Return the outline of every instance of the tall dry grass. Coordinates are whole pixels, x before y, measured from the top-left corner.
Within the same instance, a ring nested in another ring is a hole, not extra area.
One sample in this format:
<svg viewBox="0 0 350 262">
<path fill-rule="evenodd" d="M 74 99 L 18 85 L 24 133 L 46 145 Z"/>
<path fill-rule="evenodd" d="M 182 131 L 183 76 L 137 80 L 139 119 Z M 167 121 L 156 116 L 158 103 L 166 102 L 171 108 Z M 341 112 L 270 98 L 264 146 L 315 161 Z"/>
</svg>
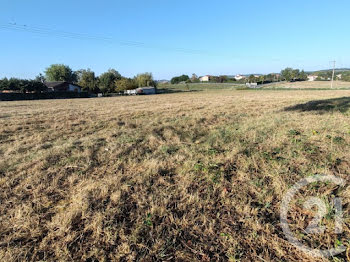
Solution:
<svg viewBox="0 0 350 262">
<path fill-rule="evenodd" d="M 207 91 L 203 92 L 151 96 L 69 100 L 0 102 L 0 261 L 245 261 L 318 261 L 293 247 L 283 235 L 279 222 L 280 201 L 289 187 L 302 178 L 314 174 L 332 174 L 343 178 L 349 183 L 350 118 L 347 108 L 348 100 L 332 99 L 349 95 L 346 91 Z M 344 233 L 340 236 L 319 235 L 311 237 L 302 234 L 302 228 L 312 216 L 296 206 L 289 216 L 294 219 L 293 230 L 298 233 L 302 241 L 325 248 L 334 246 L 340 241 L 347 245 L 349 234 L 349 188 L 339 189 L 331 185 L 322 185 L 317 188 L 321 192 L 338 190 L 343 199 L 345 218 Z M 306 101 L 330 99 L 312 111 Z M 312 186 L 304 190 L 304 196 L 319 192 Z M 323 223 L 332 227 L 332 219 L 324 219 Z M 336 259 L 345 261 L 347 255 L 341 254 Z"/>
</svg>

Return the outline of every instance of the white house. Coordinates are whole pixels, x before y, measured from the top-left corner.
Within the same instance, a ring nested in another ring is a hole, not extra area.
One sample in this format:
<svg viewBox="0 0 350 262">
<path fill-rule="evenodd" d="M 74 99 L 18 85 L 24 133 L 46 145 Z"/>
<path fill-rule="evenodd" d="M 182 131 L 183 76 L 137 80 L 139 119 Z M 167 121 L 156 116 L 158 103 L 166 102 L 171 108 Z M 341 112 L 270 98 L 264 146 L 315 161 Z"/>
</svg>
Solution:
<svg viewBox="0 0 350 262">
<path fill-rule="evenodd" d="M 247 77 L 244 76 L 239 74 L 234 77 L 236 81 L 237 80 L 238 81 Z"/>
<path fill-rule="evenodd" d="M 318 76 L 316 75 L 309 75 L 308 77 L 308 81 L 315 81 L 316 80 Z"/>
<path fill-rule="evenodd" d="M 249 88 L 259 88 L 257 83 L 246 83 L 246 86 Z"/>
<path fill-rule="evenodd" d="M 203 76 L 199 78 L 200 82 L 209 82 L 210 80 L 210 76 L 208 75 L 204 76 Z"/>
</svg>

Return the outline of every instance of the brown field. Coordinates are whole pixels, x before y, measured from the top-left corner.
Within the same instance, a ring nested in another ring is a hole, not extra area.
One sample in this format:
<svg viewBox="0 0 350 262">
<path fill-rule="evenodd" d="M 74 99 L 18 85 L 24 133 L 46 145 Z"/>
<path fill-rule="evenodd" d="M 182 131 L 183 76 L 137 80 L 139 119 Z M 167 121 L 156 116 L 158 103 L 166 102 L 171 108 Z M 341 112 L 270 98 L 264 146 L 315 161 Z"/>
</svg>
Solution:
<svg viewBox="0 0 350 262">
<path fill-rule="evenodd" d="M 281 199 L 290 186 L 302 178 L 315 174 L 333 174 L 350 182 L 350 115 L 348 109 L 350 105 L 350 91 L 226 91 L 189 92 L 154 96 L 122 97 L 91 99 L 0 102 L 0 261 L 328 261 L 324 259 L 316 259 L 300 251 L 287 241 L 280 227 L 279 212 Z M 288 215 L 293 222 L 292 229 L 303 242 L 313 247 L 327 248 L 349 243 L 349 229 L 350 191 L 348 187 L 340 188 L 330 184 L 306 187 L 300 198 L 320 192 L 336 193 L 343 198 L 344 218 L 344 232 L 340 235 L 331 234 L 333 223 L 332 215 L 326 216 L 322 222 L 327 228 L 327 233 L 312 236 L 303 234 L 303 230 L 315 213 L 303 209 L 298 202 Z M 330 259 L 334 261 L 346 261 L 346 253 Z"/>
<path fill-rule="evenodd" d="M 296 89 L 300 88 L 305 89 L 305 88 L 316 89 L 330 89 L 331 87 L 331 82 L 329 81 L 306 81 L 304 82 L 292 82 L 274 83 L 270 85 L 266 86 L 267 87 L 289 88 Z M 350 82 L 340 81 L 334 81 L 333 88 L 335 89 L 350 88 Z"/>
</svg>

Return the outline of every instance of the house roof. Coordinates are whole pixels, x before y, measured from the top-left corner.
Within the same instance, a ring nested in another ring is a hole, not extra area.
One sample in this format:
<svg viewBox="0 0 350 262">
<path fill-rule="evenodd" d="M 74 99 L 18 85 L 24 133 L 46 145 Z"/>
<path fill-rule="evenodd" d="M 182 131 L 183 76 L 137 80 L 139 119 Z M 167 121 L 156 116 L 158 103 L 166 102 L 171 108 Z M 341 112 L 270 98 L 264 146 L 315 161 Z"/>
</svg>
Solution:
<svg viewBox="0 0 350 262">
<path fill-rule="evenodd" d="M 59 87 L 65 84 L 69 84 L 80 87 L 79 85 L 75 84 L 65 81 L 53 81 L 51 82 L 44 82 L 44 83 L 47 87 L 56 88 L 54 87 Z"/>
<path fill-rule="evenodd" d="M 68 82 L 62 81 L 55 81 L 51 82 L 44 82 L 44 84 L 48 87 L 57 87 L 67 83 Z"/>
</svg>

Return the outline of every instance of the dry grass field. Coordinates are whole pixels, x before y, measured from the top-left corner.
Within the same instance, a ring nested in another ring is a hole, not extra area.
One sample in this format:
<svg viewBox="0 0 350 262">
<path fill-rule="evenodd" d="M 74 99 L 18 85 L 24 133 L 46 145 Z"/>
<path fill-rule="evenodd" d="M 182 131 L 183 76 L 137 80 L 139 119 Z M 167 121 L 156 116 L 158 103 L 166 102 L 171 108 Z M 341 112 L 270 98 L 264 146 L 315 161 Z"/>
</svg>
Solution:
<svg viewBox="0 0 350 262">
<path fill-rule="evenodd" d="M 329 81 L 307 81 L 303 82 L 292 82 L 274 83 L 270 84 L 272 85 L 268 85 L 264 88 L 269 87 L 287 88 L 298 89 L 330 89 L 331 87 L 331 82 Z M 350 89 L 350 82 L 340 81 L 334 81 L 333 89 L 338 89 L 346 89 L 344 88 Z"/>
<path fill-rule="evenodd" d="M 189 92 L 151 96 L 123 97 L 90 99 L 0 102 L 0 261 L 328 261 L 324 259 L 316 259 L 300 251 L 288 242 L 281 229 L 279 218 L 280 202 L 286 191 L 301 178 L 316 174 L 333 174 L 350 182 L 350 110 L 350 91 L 245 91 L 223 90 L 217 91 Z M 311 236 L 303 233 L 303 229 L 315 214 L 302 208 L 302 204 L 297 202 L 289 214 L 292 229 L 302 242 L 312 247 L 327 248 L 349 243 L 349 229 L 350 191 L 348 187 L 340 188 L 330 183 L 306 187 L 300 198 L 321 192 L 336 193 L 343 198 L 344 220 L 344 233 L 339 235 L 332 234 L 333 221 L 331 211 L 321 222 L 327 226 L 327 233 Z M 346 253 L 342 253 L 330 261 L 346 261 Z"/>
</svg>

